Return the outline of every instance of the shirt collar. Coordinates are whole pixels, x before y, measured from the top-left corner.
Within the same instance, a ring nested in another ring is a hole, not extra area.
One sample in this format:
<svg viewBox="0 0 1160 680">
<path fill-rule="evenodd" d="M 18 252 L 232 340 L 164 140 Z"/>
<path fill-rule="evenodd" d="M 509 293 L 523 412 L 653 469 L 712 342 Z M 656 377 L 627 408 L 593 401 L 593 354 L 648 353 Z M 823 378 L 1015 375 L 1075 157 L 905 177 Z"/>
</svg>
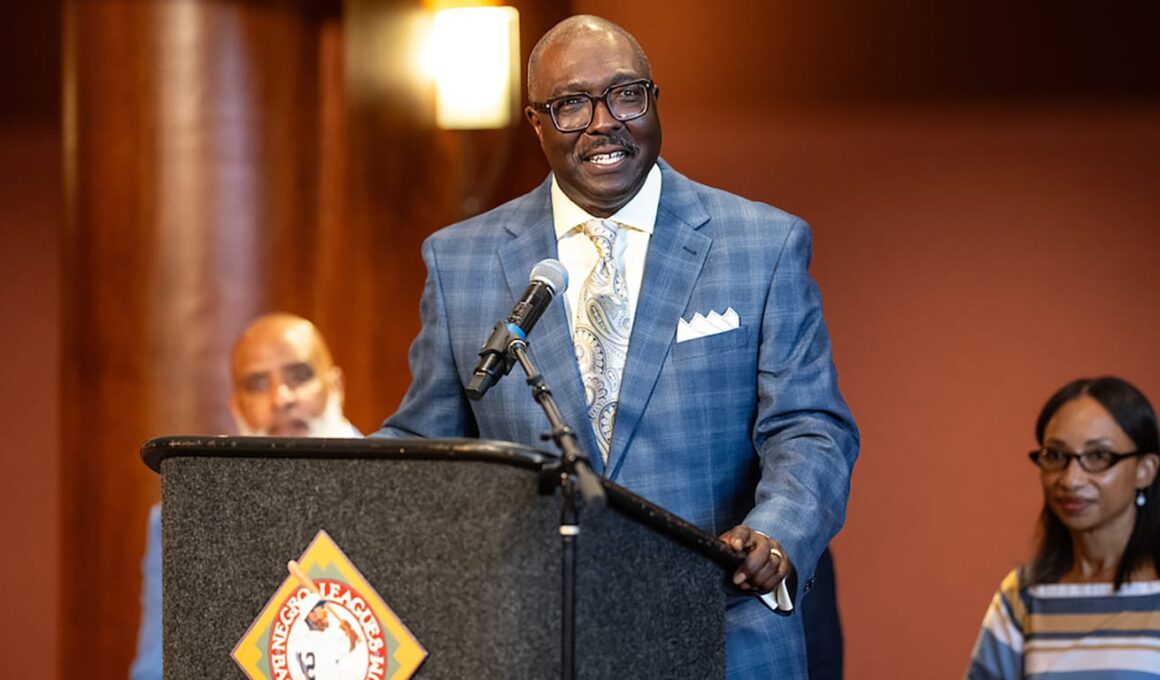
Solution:
<svg viewBox="0 0 1160 680">
<path fill-rule="evenodd" d="M 654 230 L 661 192 L 662 176 L 658 165 L 654 163 L 647 176 L 645 182 L 635 196 L 617 212 L 607 219 L 632 228 L 651 234 Z M 551 185 L 551 195 L 555 233 L 558 240 L 563 237 L 579 225 L 596 218 L 585 211 L 564 194 L 553 173 Z"/>
</svg>

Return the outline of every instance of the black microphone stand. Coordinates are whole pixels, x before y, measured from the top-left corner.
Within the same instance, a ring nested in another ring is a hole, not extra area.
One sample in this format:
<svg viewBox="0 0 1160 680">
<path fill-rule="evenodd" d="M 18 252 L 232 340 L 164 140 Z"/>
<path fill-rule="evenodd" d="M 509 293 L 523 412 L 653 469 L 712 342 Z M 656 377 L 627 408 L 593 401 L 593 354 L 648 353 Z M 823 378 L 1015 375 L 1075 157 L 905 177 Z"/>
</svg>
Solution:
<svg viewBox="0 0 1160 680">
<path fill-rule="evenodd" d="M 562 597 L 561 624 L 562 636 L 561 677 L 565 680 L 575 679 L 575 631 L 576 539 L 580 532 L 578 507 L 575 496 L 578 491 L 588 509 L 599 512 L 606 504 L 605 492 L 589 463 L 587 455 L 580 449 L 574 432 L 564 421 L 546 383 L 526 352 L 527 344 L 525 340 L 513 336 L 508 346 L 508 354 L 516 358 L 527 375 L 527 384 L 532 388 L 533 396 L 544 410 L 552 429 L 544 438 L 553 440 L 562 453 L 559 461 L 543 467 L 540 480 L 540 493 L 551 494 L 557 485 L 561 488 L 563 499 L 560 527 L 562 546 Z"/>
</svg>

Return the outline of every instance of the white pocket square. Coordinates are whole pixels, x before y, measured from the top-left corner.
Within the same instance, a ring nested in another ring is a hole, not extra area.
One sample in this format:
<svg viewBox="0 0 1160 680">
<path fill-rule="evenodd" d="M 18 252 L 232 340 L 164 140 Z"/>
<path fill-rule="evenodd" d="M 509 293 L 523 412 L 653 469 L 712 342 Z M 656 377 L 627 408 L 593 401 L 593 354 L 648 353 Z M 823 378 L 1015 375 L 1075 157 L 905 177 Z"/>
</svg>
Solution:
<svg viewBox="0 0 1160 680">
<path fill-rule="evenodd" d="M 683 318 L 679 319 L 676 338 L 677 343 L 717 334 L 737 329 L 740 324 L 739 316 L 733 308 L 729 307 L 724 314 L 712 310 L 707 316 L 697 312 L 688 322 Z"/>
</svg>

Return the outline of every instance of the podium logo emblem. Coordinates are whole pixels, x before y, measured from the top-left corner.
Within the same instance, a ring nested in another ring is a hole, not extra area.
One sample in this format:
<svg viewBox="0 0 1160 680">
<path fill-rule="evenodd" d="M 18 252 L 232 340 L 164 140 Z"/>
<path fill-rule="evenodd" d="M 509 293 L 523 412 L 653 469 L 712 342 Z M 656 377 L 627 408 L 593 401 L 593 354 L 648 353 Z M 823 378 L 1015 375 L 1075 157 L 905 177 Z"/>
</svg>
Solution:
<svg viewBox="0 0 1160 680">
<path fill-rule="evenodd" d="M 325 531 L 319 532 L 301 557 L 287 564 L 288 575 L 232 652 L 233 658 L 250 680 L 405 680 L 413 675 L 428 654 Z"/>
</svg>

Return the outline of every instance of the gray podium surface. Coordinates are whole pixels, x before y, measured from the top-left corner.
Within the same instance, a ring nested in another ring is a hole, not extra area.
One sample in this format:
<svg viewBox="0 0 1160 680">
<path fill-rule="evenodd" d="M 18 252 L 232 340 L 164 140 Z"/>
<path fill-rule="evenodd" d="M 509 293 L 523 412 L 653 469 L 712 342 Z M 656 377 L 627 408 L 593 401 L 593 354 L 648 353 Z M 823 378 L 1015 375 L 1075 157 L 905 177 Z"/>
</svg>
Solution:
<svg viewBox="0 0 1160 680">
<path fill-rule="evenodd" d="M 149 441 L 141 451 L 145 463 L 162 474 L 165 678 L 244 678 L 229 654 L 287 576 L 286 561 L 299 557 L 320 529 L 329 534 L 429 654 L 416 678 L 556 678 L 560 676 L 561 547 L 558 529 L 562 500 L 558 489 L 549 496 L 539 493 L 540 469 L 554 457 L 511 444 L 473 440 L 348 440 L 170 437 Z M 715 538 L 605 480 L 610 508 L 598 514 L 582 510 L 577 563 L 577 678 L 724 678 L 724 579 L 740 561 Z"/>
</svg>

